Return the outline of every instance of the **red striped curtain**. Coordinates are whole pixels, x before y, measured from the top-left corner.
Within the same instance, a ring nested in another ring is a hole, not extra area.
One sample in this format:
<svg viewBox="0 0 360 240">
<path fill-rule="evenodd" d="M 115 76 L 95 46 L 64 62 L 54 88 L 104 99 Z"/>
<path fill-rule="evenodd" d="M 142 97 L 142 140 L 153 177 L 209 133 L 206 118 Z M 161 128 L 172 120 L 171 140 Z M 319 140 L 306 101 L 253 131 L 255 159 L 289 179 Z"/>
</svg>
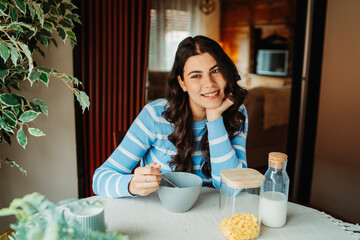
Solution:
<svg viewBox="0 0 360 240">
<path fill-rule="evenodd" d="M 84 197 L 92 195 L 92 176 L 96 168 L 100 166 L 114 150 L 113 143 L 113 131 L 126 131 L 142 108 L 145 102 L 145 87 L 148 59 L 150 8 L 150 0 L 79 0 L 80 15 L 82 19 L 79 42 L 79 50 L 78 62 L 75 62 L 84 88 L 90 99 L 90 110 L 83 115 L 77 114 L 81 120 L 77 119 L 77 133 L 78 155 L 79 196 Z"/>
</svg>

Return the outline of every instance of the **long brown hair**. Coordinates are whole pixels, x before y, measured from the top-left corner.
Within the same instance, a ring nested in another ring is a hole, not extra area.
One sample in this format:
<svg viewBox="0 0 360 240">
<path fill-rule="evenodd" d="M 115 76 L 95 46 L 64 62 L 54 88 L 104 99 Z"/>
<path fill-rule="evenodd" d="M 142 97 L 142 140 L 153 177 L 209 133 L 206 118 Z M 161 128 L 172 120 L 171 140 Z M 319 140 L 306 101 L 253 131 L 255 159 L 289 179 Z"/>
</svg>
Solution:
<svg viewBox="0 0 360 240">
<path fill-rule="evenodd" d="M 189 97 L 187 93 L 183 91 L 178 82 L 177 75 L 184 79 L 183 73 L 185 62 L 192 56 L 208 53 L 215 59 L 220 71 L 227 83 L 225 90 L 225 95 L 235 103 L 223 113 L 224 124 L 229 136 L 230 140 L 234 138 L 239 133 L 244 131 L 245 123 L 245 117 L 243 113 L 239 112 L 239 108 L 242 104 L 244 99 L 248 91 L 240 87 L 236 82 L 241 78 L 235 65 L 217 42 L 204 36 L 196 36 L 194 37 L 188 37 L 182 41 L 179 45 L 175 56 L 175 60 L 166 85 L 165 96 L 168 101 L 166 111 L 163 113 L 166 120 L 173 124 L 174 128 L 174 132 L 167 137 L 173 143 L 177 150 L 177 153 L 170 162 L 170 166 L 175 166 L 175 171 L 193 172 L 193 166 L 192 155 L 195 150 L 196 144 L 195 136 L 193 128 L 193 117 L 189 102 Z M 203 156 L 202 171 L 208 179 L 211 175 L 211 168 L 207 129 L 200 142 L 201 150 Z"/>
</svg>

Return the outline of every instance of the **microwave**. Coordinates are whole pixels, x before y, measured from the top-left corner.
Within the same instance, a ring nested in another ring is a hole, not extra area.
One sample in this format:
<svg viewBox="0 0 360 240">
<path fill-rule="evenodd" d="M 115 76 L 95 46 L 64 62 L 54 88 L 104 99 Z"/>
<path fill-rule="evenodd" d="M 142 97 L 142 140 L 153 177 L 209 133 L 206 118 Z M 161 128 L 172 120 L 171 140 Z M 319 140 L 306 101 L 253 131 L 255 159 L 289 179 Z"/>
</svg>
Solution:
<svg viewBox="0 0 360 240">
<path fill-rule="evenodd" d="M 285 77 L 287 76 L 288 60 L 288 52 L 287 50 L 275 49 L 259 49 L 257 53 L 257 57 L 256 74 L 274 76 L 280 76 Z"/>
</svg>

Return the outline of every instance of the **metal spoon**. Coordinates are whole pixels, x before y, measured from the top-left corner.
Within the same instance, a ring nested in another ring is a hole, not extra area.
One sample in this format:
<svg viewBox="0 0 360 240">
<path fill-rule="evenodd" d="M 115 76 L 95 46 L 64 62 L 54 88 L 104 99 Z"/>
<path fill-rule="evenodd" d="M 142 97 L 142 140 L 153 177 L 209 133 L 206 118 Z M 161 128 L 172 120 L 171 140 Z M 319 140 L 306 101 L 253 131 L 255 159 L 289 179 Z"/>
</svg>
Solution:
<svg viewBox="0 0 360 240">
<path fill-rule="evenodd" d="M 180 188 L 177 186 L 169 180 L 163 176 L 162 177 L 163 179 L 175 188 Z"/>
</svg>

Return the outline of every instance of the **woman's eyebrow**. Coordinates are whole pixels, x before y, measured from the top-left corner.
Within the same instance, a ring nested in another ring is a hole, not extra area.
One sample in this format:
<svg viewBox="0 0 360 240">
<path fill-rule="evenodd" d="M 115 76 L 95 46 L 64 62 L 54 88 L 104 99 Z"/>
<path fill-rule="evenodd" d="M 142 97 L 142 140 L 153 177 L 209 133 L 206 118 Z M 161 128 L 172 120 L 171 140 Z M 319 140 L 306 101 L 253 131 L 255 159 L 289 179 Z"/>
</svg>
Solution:
<svg viewBox="0 0 360 240">
<path fill-rule="evenodd" d="M 202 71 L 196 70 L 190 72 L 189 71 L 188 76 L 191 74 L 196 73 L 202 73 Z"/>
<path fill-rule="evenodd" d="M 202 71 L 196 70 L 190 72 L 189 71 L 188 76 L 191 74 L 196 73 L 202 73 Z M 219 66 L 217 64 L 215 65 L 208 70 L 211 71 Z"/>
<path fill-rule="evenodd" d="M 217 64 L 215 65 L 208 70 L 211 71 L 219 66 Z"/>
</svg>

